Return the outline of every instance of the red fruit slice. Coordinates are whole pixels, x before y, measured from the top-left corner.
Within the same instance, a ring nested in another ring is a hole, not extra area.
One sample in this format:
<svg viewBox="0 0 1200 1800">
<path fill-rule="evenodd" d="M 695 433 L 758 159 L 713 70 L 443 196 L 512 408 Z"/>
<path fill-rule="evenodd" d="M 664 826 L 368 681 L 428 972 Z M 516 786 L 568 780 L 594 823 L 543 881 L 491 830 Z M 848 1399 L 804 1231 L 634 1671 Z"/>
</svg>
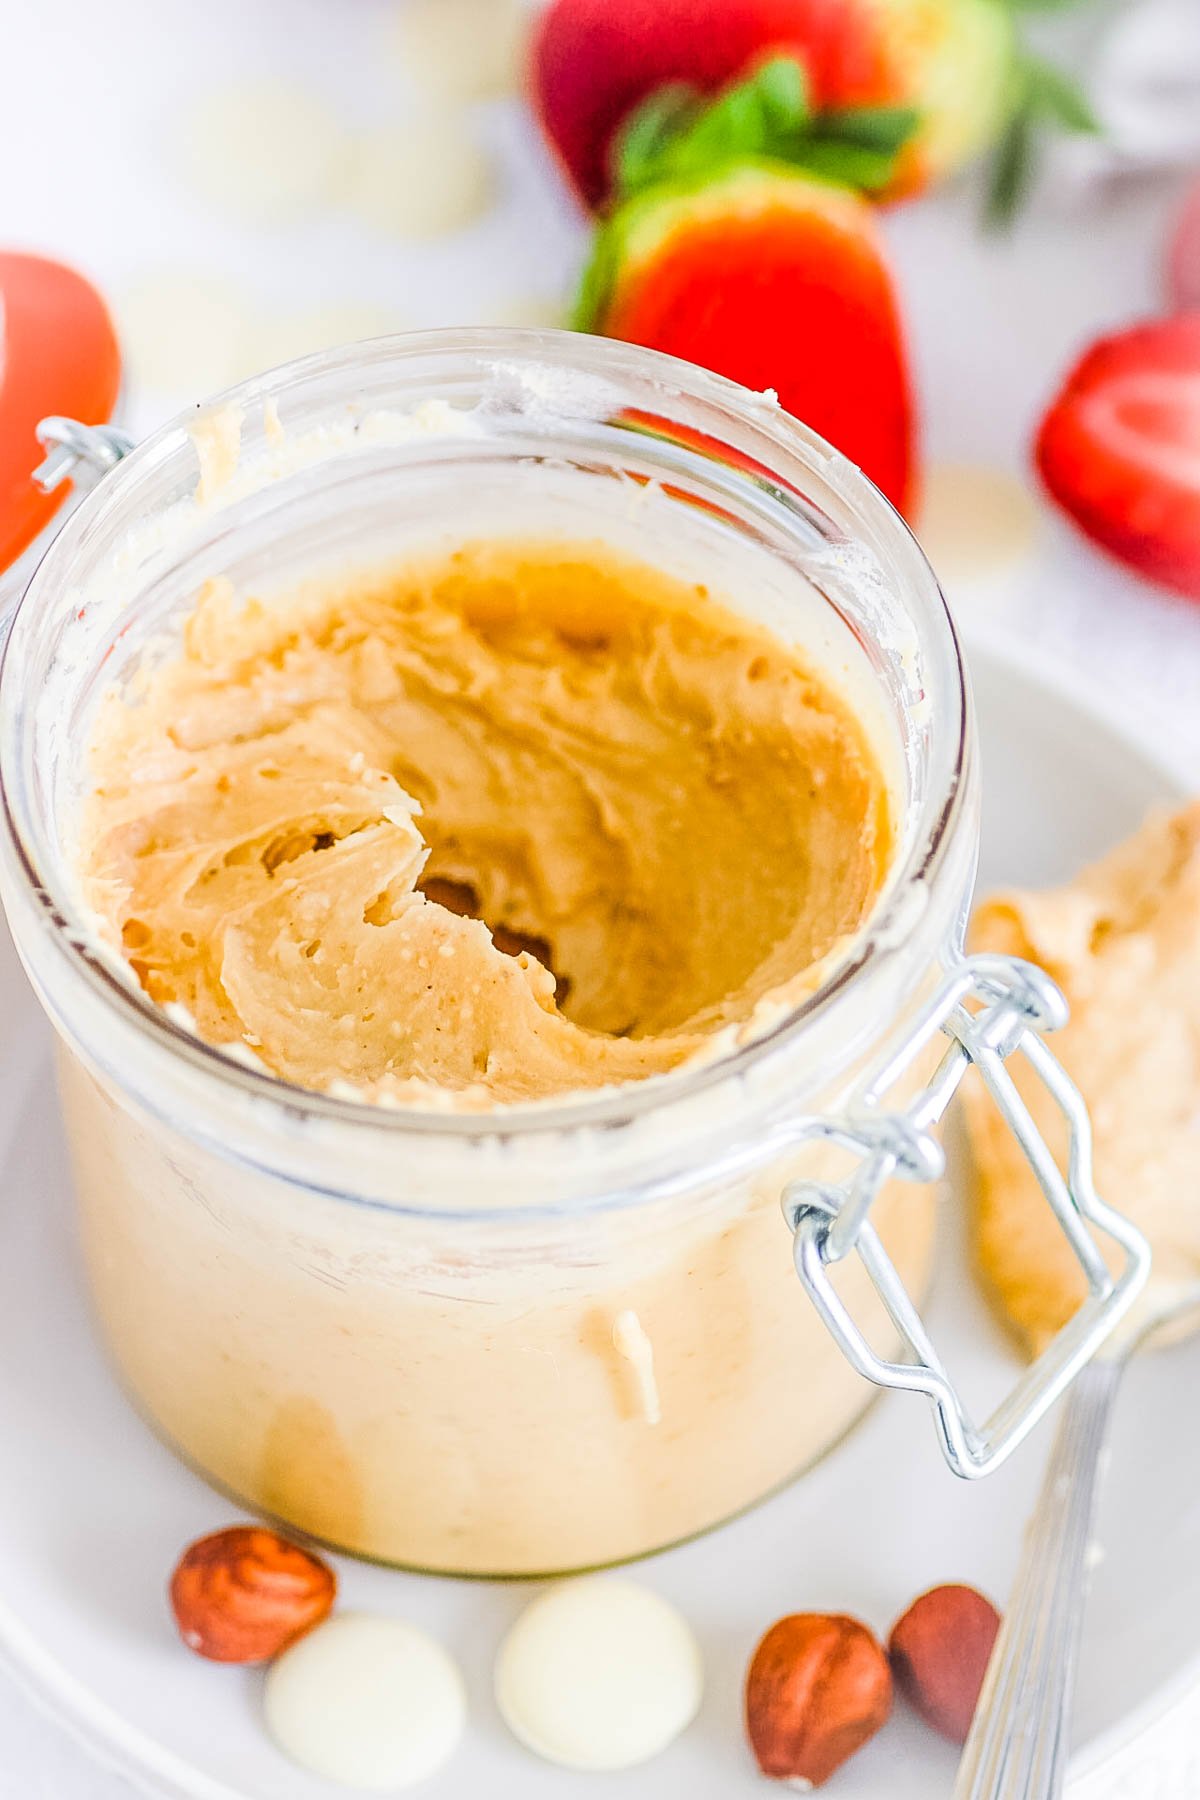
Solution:
<svg viewBox="0 0 1200 1800">
<path fill-rule="evenodd" d="M 98 293 L 79 273 L 57 262 L 23 253 L 0 252 L 0 571 L 8 567 L 40 531 L 64 499 L 68 484 L 46 496 L 34 486 L 30 476 L 44 455 L 34 433 L 38 421 L 50 414 L 63 414 L 93 425 L 110 420 L 120 386 L 120 357 L 112 321 Z"/>
<path fill-rule="evenodd" d="M 1050 493 L 1089 537 L 1150 580 L 1200 600 L 1200 316 L 1199 312 L 1143 323 L 1094 344 L 1073 369 L 1040 426 L 1035 448 L 1037 466 Z"/>
<path fill-rule="evenodd" d="M 600 298 L 594 326 L 606 334 L 674 354 L 758 390 L 774 388 L 784 408 L 822 435 L 862 468 L 902 511 L 914 503 L 913 411 L 898 308 L 869 207 L 847 190 L 774 169 L 747 166 L 698 191 L 653 192 L 615 216 L 601 255 L 612 260 L 612 278 Z"/>
<path fill-rule="evenodd" d="M 1191 187 L 1169 245 L 1167 274 L 1170 303 L 1178 310 L 1200 310 L 1200 180 Z"/>
</svg>

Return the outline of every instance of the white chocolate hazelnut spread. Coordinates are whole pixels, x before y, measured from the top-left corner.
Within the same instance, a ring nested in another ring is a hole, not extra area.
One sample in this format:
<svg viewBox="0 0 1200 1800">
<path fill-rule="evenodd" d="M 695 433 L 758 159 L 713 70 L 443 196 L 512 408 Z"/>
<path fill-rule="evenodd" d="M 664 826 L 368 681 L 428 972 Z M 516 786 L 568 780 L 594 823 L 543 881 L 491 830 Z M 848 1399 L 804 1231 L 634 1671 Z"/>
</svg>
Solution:
<svg viewBox="0 0 1200 1800">
<path fill-rule="evenodd" d="M 154 1000 L 183 1010 L 207 1041 L 249 1050 L 264 1067 L 296 1084 L 396 1103 L 508 1104 L 658 1075 L 753 1032 L 760 1006 L 772 1016 L 820 984 L 823 967 L 863 925 L 884 881 L 893 842 L 887 787 L 864 730 L 842 700 L 792 650 L 707 595 L 592 544 L 487 542 L 265 606 L 210 580 L 185 626 L 181 651 L 106 698 L 95 728 L 80 858 L 85 897 Z M 219 435 L 204 444 L 205 485 L 230 451 Z"/>
<path fill-rule="evenodd" d="M 62 1082 L 94 1302 L 128 1389 L 161 1432 L 228 1492 L 325 1540 L 384 1560 L 473 1573 L 557 1571 L 636 1555 L 714 1524 L 788 1479 L 836 1441 L 870 1398 L 799 1289 L 778 1198 L 799 1159 L 772 1136 L 728 1167 L 692 1141 L 733 1148 L 747 1095 L 737 1076 L 710 1103 L 678 1075 L 766 1034 L 841 967 L 886 891 L 905 831 L 881 691 L 835 609 L 789 562 L 723 536 L 654 482 L 592 483 L 550 467 L 519 487 L 472 487 L 471 530 L 449 543 L 444 510 L 401 560 L 349 558 L 306 586 L 209 579 L 177 634 L 123 641 L 127 672 L 91 715 L 89 766 L 64 811 L 88 949 L 222 1054 L 281 1078 L 272 1095 L 239 1083 L 227 1136 L 210 1128 L 211 1068 L 145 1031 L 144 1085 L 95 1054 L 63 1054 Z M 419 489 L 425 442 L 478 444 L 488 421 L 439 401 L 285 433 L 272 407 L 255 465 L 239 459 L 236 413 L 202 420 L 195 434 L 204 491 L 138 525 L 138 541 L 103 573 L 54 672 L 65 693 L 120 640 L 123 599 L 147 561 L 176 563 L 276 482 L 335 484 L 342 457 L 412 457 Z M 888 1188 L 873 1215 L 904 1281 L 919 1296 L 931 1266 L 933 1194 Z M 640 1157 L 655 1180 L 680 1140 L 657 1116 L 660 1093 L 686 1110 L 689 1141 L 666 1197 L 628 1203 L 612 1170 Z M 627 1132 L 556 1124 L 562 1102 L 608 1093 L 654 1096 Z M 810 1057 L 813 1081 L 846 1081 L 851 1050 L 882 1024 L 866 994 L 823 1036 L 845 1060 Z M 547 372 L 548 405 L 591 418 L 612 396 L 576 369 Z M 844 1301 L 882 1344 L 891 1329 L 860 1265 L 838 1271 Z M 335 1116 L 296 1089 L 378 1103 Z M 842 581 L 857 547 L 831 549 L 821 578 Z M 771 1068 L 769 1094 L 791 1094 L 790 1066 Z M 513 373 L 528 404 L 542 369 Z M 888 654 L 910 656 L 903 619 Z"/>
</svg>

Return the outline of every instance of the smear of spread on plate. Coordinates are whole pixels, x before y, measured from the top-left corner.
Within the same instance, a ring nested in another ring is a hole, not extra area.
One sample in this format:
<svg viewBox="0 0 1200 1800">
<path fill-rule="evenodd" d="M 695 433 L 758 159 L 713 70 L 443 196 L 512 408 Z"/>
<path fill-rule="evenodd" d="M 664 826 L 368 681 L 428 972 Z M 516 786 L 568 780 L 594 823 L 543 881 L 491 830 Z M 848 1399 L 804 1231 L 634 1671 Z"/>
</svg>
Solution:
<svg viewBox="0 0 1200 1800">
<path fill-rule="evenodd" d="M 990 898 L 977 913 L 972 937 L 977 947 L 1016 955 L 1037 962 L 1061 985 L 1071 1005 L 1071 1020 L 1050 1042 L 1088 1104 L 1093 1126 L 1097 1190 L 1148 1235 L 1153 1253 L 1152 1284 L 1184 1292 L 1200 1275 L 1200 802 L 1174 815 L 1155 814 L 1138 833 L 1065 886 L 1044 892 L 1014 891 Z M 1007 1316 L 1036 1352 L 1085 1298 L 1085 1279 L 1011 1132 L 981 1090 L 963 1090 L 977 1175 L 977 1236 L 982 1266 Z M 1014 1058 L 1010 1066 L 1038 1127 L 1062 1160 L 1066 1145 L 1062 1120 L 1047 1095 Z"/>
</svg>

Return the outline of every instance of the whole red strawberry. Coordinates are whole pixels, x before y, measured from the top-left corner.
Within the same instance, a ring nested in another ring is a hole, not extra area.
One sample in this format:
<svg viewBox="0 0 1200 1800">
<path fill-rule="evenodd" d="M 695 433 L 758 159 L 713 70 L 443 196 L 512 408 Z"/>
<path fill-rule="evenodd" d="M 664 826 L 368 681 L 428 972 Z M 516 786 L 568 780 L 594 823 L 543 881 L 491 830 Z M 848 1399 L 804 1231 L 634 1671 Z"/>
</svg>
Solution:
<svg viewBox="0 0 1200 1800">
<path fill-rule="evenodd" d="M 704 184 L 652 188 L 618 210 L 599 233 L 577 320 L 579 326 L 685 358 L 756 390 L 774 389 L 782 405 L 857 463 L 901 510 L 911 509 L 915 495 L 914 417 L 899 312 L 870 206 L 849 190 L 779 166 L 743 164 Z"/>
<path fill-rule="evenodd" d="M 730 87 L 770 57 L 792 57 L 803 71 L 816 123 L 804 148 L 806 166 L 889 196 L 914 192 L 970 159 L 997 135 L 1005 116 L 1015 59 L 1011 14 L 1001 0 L 552 0 L 535 31 L 532 62 L 533 101 L 548 139 L 585 204 L 596 209 L 616 190 L 619 137 L 644 105 L 664 108 Z M 797 146 L 764 145 L 771 155 L 789 155 Z"/>
<path fill-rule="evenodd" d="M 1090 538 L 1150 580 L 1200 600 L 1200 311 L 1142 323 L 1094 343 L 1072 370 L 1040 426 L 1035 447 L 1037 465 L 1050 494 Z"/>
</svg>

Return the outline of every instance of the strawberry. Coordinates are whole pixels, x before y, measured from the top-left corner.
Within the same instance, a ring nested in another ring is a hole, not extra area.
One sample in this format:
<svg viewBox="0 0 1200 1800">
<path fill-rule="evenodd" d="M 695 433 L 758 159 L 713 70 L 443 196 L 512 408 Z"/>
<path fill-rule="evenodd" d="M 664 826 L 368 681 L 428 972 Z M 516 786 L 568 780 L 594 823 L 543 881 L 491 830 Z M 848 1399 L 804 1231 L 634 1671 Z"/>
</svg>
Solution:
<svg viewBox="0 0 1200 1800">
<path fill-rule="evenodd" d="M 1035 446 L 1036 463 L 1049 492 L 1089 537 L 1147 578 L 1200 601 L 1200 313 L 1184 313 L 1142 323 L 1095 343 L 1074 367 L 1041 424 Z"/>
<path fill-rule="evenodd" d="M 68 494 L 66 484 L 46 495 L 32 483 L 32 472 L 44 455 L 35 435 L 36 424 L 47 415 L 64 414 L 93 425 L 108 421 L 115 405 L 120 384 L 120 357 L 112 321 L 101 297 L 83 276 L 57 262 L 24 252 L 0 251 L 0 573 L 13 562 L 48 522 Z"/>
<path fill-rule="evenodd" d="M 600 230 L 575 321 L 582 328 L 668 352 L 759 390 L 773 388 L 783 405 L 857 463 L 901 510 L 911 507 L 914 496 L 914 424 L 909 381 L 897 303 L 870 206 L 850 190 L 782 166 L 765 163 L 732 166 L 714 180 L 655 186 L 618 209 Z"/>
<path fill-rule="evenodd" d="M 1011 9 L 1019 0 L 551 0 L 535 31 L 531 63 L 532 100 L 545 134 L 584 203 L 594 209 L 631 190 L 624 163 L 624 139 L 665 138 L 691 127 L 703 101 L 722 91 L 727 98 L 768 58 L 794 60 L 806 84 L 811 117 L 800 131 L 792 124 L 771 143 L 733 145 L 740 154 L 764 154 L 798 163 L 890 199 L 915 193 L 966 163 L 1004 132 L 996 212 L 1011 204 L 1027 167 L 1033 126 L 1049 122 L 1077 131 L 1094 128 L 1085 107 L 1064 79 L 1018 50 Z"/>
</svg>

